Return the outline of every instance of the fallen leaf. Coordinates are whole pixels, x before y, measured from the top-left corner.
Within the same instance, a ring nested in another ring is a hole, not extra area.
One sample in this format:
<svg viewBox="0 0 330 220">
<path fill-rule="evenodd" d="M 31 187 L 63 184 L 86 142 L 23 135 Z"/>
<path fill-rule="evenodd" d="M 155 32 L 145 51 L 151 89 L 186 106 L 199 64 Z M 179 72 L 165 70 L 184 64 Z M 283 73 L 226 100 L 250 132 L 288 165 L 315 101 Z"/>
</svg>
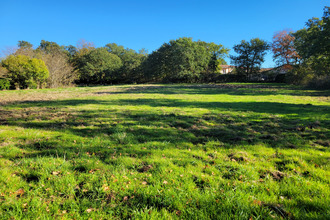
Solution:
<svg viewBox="0 0 330 220">
<path fill-rule="evenodd" d="M 25 193 L 24 189 L 21 188 L 19 189 L 15 192 L 17 196 L 21 196 Z"/>
<path fill-rule="evenodd" d="M 89 213 L 94 210 L 91 208 L 90 208 L 85 211 Z"/>
<path fill-rule="evenodd" d="M 254 200 L 253 203 L 257 205 L 261 205 L 262 203 L 262 202 L 258 200 Z"/>
<path fill-rule="evenodd" d="M 59 171 L 53 171 L 52 173 L 53 175 L 57 175 L 61 172 Z"/>
<path fill-rule="evenodd" d="M 103 189 L 104 191 L 108 191 L 110 188 L 108 186 L 104 185 L 103 184 Z"/>
<path fill-rule="evenodd" d="M 165 179 L 163 182 L 163 184 L 167 184 L 168 183 Z"/>
</svg>

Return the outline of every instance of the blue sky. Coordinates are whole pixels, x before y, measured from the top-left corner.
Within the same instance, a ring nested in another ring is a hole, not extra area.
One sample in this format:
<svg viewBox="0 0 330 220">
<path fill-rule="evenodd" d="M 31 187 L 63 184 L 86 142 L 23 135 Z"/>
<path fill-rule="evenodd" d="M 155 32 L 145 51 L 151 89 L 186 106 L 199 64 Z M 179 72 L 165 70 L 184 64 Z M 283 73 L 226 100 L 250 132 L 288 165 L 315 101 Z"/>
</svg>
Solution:
<svg viewBox="0 0 330 220">
<path fill-rule="evenodd" d="M 0 0 L 0 19 L 1 23 L 0 46 L 0 52 L 8 47 L 15 46 L 19 40 L 26 40 L 37 46 L 43 40 L 54 41 L 61 45 L 76 45 L 77 41 L 81 39 L 93 42 L 97 46 L 103 46 L 108 43 L 116 43 L 137 50 L 145 48 L 150 52 L 160 47 L 164 42 L 181 37 L 191 37 L 195 40 L 201 40 L 221 44 L 230 49 L 242 40 L 248 40 L 255 37 L 270 41 L 275 32 L 285 29 L 291 29 L 295 31 L 304 27 L 306 21 L 313 17 L 322 17 L 324 6 L 329 6 L 330 0 L 233 0 L 229 1 L 213 0 L 169 0 L 165 1 L 157 0 L 119 0 L 115 1 L 109 0 L 59 0 L 55 1 L 39 0 Z M 263 66 L 270 67 L 274 65 L 271 55 L 269 53 Z"/>
</svg>

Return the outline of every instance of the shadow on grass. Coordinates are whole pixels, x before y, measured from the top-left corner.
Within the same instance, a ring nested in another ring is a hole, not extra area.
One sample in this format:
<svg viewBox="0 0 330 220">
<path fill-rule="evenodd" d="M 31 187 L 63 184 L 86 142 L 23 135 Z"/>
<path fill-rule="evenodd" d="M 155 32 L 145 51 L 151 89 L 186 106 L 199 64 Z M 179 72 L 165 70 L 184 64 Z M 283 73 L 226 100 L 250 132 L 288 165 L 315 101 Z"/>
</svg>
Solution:
<svg viewBox="0 0 330 220">
<path fill-rule="evenodd" d="M 329 114 L 330 110 L 329 106 L 306 104 L 295 104 L 272 102 L 214 102 L 192 101 L 186 101 L 182 99 L 168 99 L 164 98 L 158 99 L 140 99 L 127 99 L 109 100 L 81 99 L 46 101 L 41 102 L 39 101 L 30 101 L 15 105 L 15 107 L 25 108 L 34 107 L 46 107 L 61 108 L 73 106 L 94 105 L 117 106 L 139 106 L 162 107 L 189 108 L 202 108 L 211 110 L 232 111 L 239 111 L 246 112 L 246 111 L 258 113 L 277 114 L 292 115 L 291 118 L 294 117 L 301 118 L 305 116 L 312 117 L 322 116 L 325 113 Z M 2 118 L 6 115 L 6 111 L 0 113 Z"/>
<path fill-rule="evenodd" d="M 131 144 L 143 144 L 149 142 L 170 142 L 172 148 L 184 145 L 204 145 L 209 142 L 218 142 L 223 147 L 231 148 L 238 144 L 252 144 L 265 143 L 272 147 L 297 148 L 305 147 L 309 141 L 325 140 L 329 135 L 329 121 L 324 116 L 330 109 L 326 106 L 320 106 L 266 102 L 194 102 L 175 99 L 124 99 L 108 101 L 82 99 L 84 100 L 71 100 L 36 102 L 27 102 L 14 106 L 24 108 L 26 112 L 19 109 L 0 111 L 0 125 L 5 125 L 70 133 L 77 136 L 93 138 L 97 137 L 109 140 L 113 146 L 117 146 L 123 150 Z M 71 152 L 72 156 L 79 153 L 81 149 L 63 147 L 58 141 L 38 141 L 31 144 L 21 145 L 20 148 L 26 148 L 39 151 L 35 156 L 54 154 L 67 154 Z M 76 111 L 69 108 L 87 104 L 113 106 L 143 106 L 154 107 L 148 113 L 141 110 L 88 110 Z M 186 108 L 203 108 L 211 111 L 201 116 L 193 116 L 182 113 L 171 112 L 172 110 L 165 109 L 166 113 L 159 108 L 165 107 Z M 103 151 L 101 148 L 85 149 L 85 152 L 94 151 Z M 134 150 L 128 150 L 133 154 L 139 154 Z M 269 115 L 259 115 L 264 112 Z"/>
<path fill-rule="evenodd" d="M 221 148 L 234 148 L 238 145 L 248 145 L 264 143 L 270 147 L 299 149 L 304 148 L 313 148 L 313 143 L 319 142 L 318 149 L 323 150 L 328 148 L 328 141 L 330 125 L 328 115 L 330 111 L 329 106 L 321 106 L 267 102 L 216 102 L 188 101 L 177 99 L 125 99 L 105 101 L 85 99 L 79 100 L 74 99 L 58 101 L 28 102 L 18 104 L 0 111 L 0 125 L 16 126 L 14 128 L 30 128 L 42 131 L 55 131 L 59 134 L 48 138 L 21 137 L 16 146 L 28 153 L 18 156 L 11 154 L 3 157 L 12 160 L 23 158 L 55 157 L 76 160 L 82 159 L 96 158 L 106 164 L 115 164 L 119 167 L 123 161 L 117 159 L 121 156 L 136 158 L 143 160 L 157 149 L 161 150 L 170 149 L 186 149 L 195 148 L 206 150 Z M 170 204 L 164 203 L 165 197 L 152 197 L 145 194 L 135 194 L 136 204 L 149 205 L 160 209 L 164 208 L 171 211 Z M 276 169 L 285 171 L 290 168 L 292 161 L 280 156 L 276 160 Z M 74 171 L 84 173 L 93 171 L 94 166 L 81 162 L 76 164 L 72 162 Z M 310 212 L 325 211 L 321 206 L 306 202 L 299 203 L 303 210 Z M 317 154 L 309 156 L 309 160 L 318 165 L 326 165 L 328 158 Z M 208 113 L 193 115 L 185 115 L 184 108 L 198 112 L 198 108 L 208 109 Z M 24 177 L 27 182 L 38 181 L 39 176 L 31 174 Z M 95 109 L 77 110 L 73 107 L 96 105 Z M 194 179 L 194 183 L 200 188 L 204 187 L 200 179 Z M 193 155 L 192 160 L 203 160 L 203 158 Z M 116 106 L 123 107 L 127 110 L 116 109 Z M 208 201 L 201 207 L 208 207 Z M 104 110 L 113 105 L 114 109 Z M 97 110 L 97 106 L 102 106 L 101 110 Z M 304 214 L 296 217 L 305 218 Z M 140 108 L 128 108 L 131 106 Z M 144 105 L 148 111 L 144 111 Z M 76 137 L 80 139 L 76 143 Z M 138 169 L 129 167 L 128 169 Z M 208 162 L 212 162 L 212 158 Z"/>
<path fill-rule="evenodd" d="M 304 89 L 300 87 L 295 87 L 283 84 L 271 84 L 262 83 L 258 84 L 209 84 L 169 85 L 149 85 L 131 86 L 120 91 L 110 92 L 97 92 L 94 94 L 128 94 L 132 93 L 157 94 L 188 94 L 211 95 L 221 94 L 234 95 L 246 95 L 253 96 L 276 95 L 284 95 L 307 96 L 328 96 L 330 92 L 329 90 L 312 90 Z"/>
</svg>

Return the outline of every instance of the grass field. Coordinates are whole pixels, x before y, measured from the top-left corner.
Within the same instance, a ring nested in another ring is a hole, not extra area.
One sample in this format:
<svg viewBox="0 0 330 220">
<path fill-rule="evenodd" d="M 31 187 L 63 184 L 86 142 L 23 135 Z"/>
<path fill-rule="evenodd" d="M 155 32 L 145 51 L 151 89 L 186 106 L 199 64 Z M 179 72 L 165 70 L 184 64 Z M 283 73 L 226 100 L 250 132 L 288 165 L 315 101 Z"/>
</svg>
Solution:
<svg viewBox="0 0 330 220">
<path fill-rule="evenodd" d="M 330 91 L 304 90 L 279 84 L 224 84 L 220 85 L 149 85 L 90 87 L 47 90 L 0 91 L 0 219 L 53 219 L 81 219 L 234 219 L 330 219 Z"/>
</svg>

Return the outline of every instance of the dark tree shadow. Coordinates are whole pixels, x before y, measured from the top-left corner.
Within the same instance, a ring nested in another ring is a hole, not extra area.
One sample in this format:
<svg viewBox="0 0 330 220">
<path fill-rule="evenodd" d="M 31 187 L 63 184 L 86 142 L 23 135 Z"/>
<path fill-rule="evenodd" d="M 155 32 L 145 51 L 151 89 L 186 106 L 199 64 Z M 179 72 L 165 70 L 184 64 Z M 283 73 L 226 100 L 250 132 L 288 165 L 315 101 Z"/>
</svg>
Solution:
<svg viewBox="0 0 330 220">
<path fill-rule="evenodd" d="M 5 125 L 44 130 L 69 132 L 75 135 L 92 138 L 101 137 L 112 141 L 113 145 L 132 154 L 140 155 L 141 153 L 129 149 L 128 145 L 156 141 L 161 142 L 166 141 L 172 143 L 171 147 L 175 147 L 189 143 L 196 145 L 203 145 L 208 142 L 213 141 L 223 143 L 222 147 L 231 148 L 238 144 L 250 144 L 265 143 L 272 147 L 299 148 L 306 146 L 306 142 L 321 140 L 325 148 L 329 144 L 326 137 L 330 136 L 330 123 L 326 116 L 330 111 L 329 106 L 320 106 L 271 102 L 195 102 L 176 99 L 123 99 L 110 101 L 82 99 L 83 100 L 66 100 L 22 103 L 14 106 L 24 108 L 25 112 L 20 109 L 4 110 L 0 111 L 0 124 Z M 81 151 L 71 147 L 66 147 L 53 140 L 39 140 L 33 143 L 25 144 L 18 147 L 40 151 L 33 156 L 62 154 L 74 157 Z M 152 112 L 135 111 L 99 110 L 86 110 L 78 111 L 70 109 L 71 107 L 90 104 L 112 106 L 149 106 L 154 108 Z M 176 113 L 165 113 L 161 111 L 162 107 L 187 108 L 203 108 L 211 111 L 201 116 L 193 116 Z M 92 147 L 83 151 L 88 152 L 105 152 L 103 148 Z M 240 114 L 230 114 L 234 112 Z M 294 142 L 291 137 L 295 137 Z"/>
<path fill-rule="evenodd" d="M 181 84 L 169 85 L 148 85 L 132 86 L 125 88 L 121 91 L 117 91 L 111 92 L 105 91 L 95 92 L 95 94 L 137 94 L 141 93 L 150 94 L 188 94 L 211 95 L 217 94 L 238 95 L 259 96 L 272 95 L 276 95 L 280 94 L 284 95 L 307 96 L 329 96 L 330 92 L 329 90 L 314 90 L 306 89 L 301 87 L 283 84 L 258 83 L 260 84 L 191 84 L 187 84 L 179 85 Z"/>
</svg>

